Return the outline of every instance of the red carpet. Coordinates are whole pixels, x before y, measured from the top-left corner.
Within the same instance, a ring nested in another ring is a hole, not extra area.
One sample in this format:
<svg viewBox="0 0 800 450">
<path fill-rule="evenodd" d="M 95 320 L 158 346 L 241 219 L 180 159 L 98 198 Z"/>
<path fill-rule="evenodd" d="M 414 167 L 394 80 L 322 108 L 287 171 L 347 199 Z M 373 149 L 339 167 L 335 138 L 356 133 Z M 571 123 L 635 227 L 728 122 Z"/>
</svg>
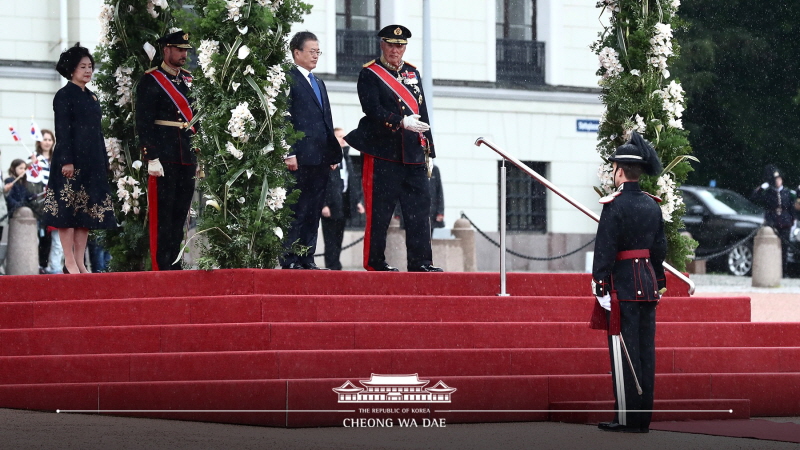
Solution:
<svg viewBox="0 0 800 450">
<path fill-rule="evenodd" d="M 588 274 L 508 274 L 509 297 L 498 297 L 499 275 L 484 273 L 433 274 L 257 270 L 222 270 L 66 276 L 0 277 L 0 407 L 52 410 L 116 410 L 115 414 L 275 426 L 341 426 L 345 417 L 375 417 L 369 407 L 392 408 L 392 403 L 342 403 L 333 389 L 349 382 L 358 387 L 373 374 L 417 374 L 431 388 L 440 381 L 454 389 L 449 403 L 413 403 L 415 418 L 445 418 L 449 423 L 551 420 L 589 423 L 610 419 L 610 413 L 591 412 L 614 407 L 605 334 L 587 329 L 593 299 L 586 295 L 590 281 Z M 668 279 L 670 289 L 658 308 L 656 400 L 656 420 L 745 419 L 751 416 L 800 416 L 800 323 L 751 323 L 749 297 L 719 298 L 690 297 L 677 280 Z M 257 410 L 261 412 L 222 412 L 218 410 Z M 47 289 L 29 289 L 32 282 Z"/>
<path fill-rule="evenodd" d="M 721 436 L 758 439 L 800 443 L 800 424 L 792 423 L 781 423 L 760 419 L 752 419 L 748 420 L 724 420 L 669 422 L 663 422 L 653 423 L 650 428 L 654 430 L 671 431 L 687 433 Z"/>
</svg>

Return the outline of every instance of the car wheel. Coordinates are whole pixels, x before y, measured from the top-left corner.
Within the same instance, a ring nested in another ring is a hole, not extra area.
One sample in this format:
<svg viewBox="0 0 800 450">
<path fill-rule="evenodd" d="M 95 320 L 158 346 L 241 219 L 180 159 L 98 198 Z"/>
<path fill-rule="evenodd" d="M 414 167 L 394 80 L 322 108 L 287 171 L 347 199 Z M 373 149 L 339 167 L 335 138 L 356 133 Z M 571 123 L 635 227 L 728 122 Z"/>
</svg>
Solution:
<svg viewBox="0 0 800 450">
<path fill-rule="evenodd" d="M 728 270 L 732 275 L 741 276 L 747 275 L 751 272 L 753 260 L 753 256 L 752 249 L 745 244 L 741 244 L 731 249 L 727 256 L 727 264 Z"/>
</svg>

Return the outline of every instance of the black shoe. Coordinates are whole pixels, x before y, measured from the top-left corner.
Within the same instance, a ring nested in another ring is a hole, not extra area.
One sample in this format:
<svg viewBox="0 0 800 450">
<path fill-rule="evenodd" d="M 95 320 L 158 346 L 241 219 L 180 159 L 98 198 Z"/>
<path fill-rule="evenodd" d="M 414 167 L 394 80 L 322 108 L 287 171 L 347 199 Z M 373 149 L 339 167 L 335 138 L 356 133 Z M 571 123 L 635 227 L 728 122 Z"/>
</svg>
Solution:
<svg viewBox="0 0 800 450">
<path fill-rule="evenodd" d="M 303 265 L 299 263 L 290 263 L 290 264 L 282 266 L 282 269 L 304 269 Z"/>
<path fill-rule="evenodd" d="M 642 429 L 642 428 L 626 426 L 615 422 L 605 422 L 597 424 L 600 430 L 613 432 L 632 433 L 649 433 L 649 429 L 647 428 Z"/>
<path fill-rule="evenodd" d="M 315 263 L 311 262 L 313 263 L 308 263 L 302 264 L 302 269 L 313 270 L 331 270 L 326 268 L 322 268 L 318 266 Z"/>
<path fill-rule="evenodd" d="M 408 269 L 409 272 L 443 272 L 443 269 L 434 266 L 430 264 L 422 264 L 424 265 L 414 266 L 409 266 Z"/>
<path fill-rule="evenodd" d="M 399 269 L 396 268 L 389 265 L 385 262 L 382 263 L 374 266 L 370 266 L 372 267 L 374 271 L 385 272 L 399 272 Z"/>
</svg>

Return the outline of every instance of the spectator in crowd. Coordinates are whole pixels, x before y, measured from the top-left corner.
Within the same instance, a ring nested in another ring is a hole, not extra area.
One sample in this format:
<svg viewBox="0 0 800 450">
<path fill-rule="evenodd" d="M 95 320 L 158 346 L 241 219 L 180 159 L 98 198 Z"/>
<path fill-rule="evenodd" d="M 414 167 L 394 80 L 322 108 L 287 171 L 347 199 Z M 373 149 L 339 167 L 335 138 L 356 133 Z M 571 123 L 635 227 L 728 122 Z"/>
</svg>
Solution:
<svg viewBox="0 0 800 450">
<path fill-rule="evenodd" d="M 44 213 L 46 225 L 58 228 L 65 258 L 64 273 L 88 273 L 83 257 L 88 239 L 89 229 L 104 229 L 117 227 L 108 180 L 108 161 L 101 127 L 102 111 L 96 95 L 86 87 L 93 75 L 94 61 L 88 49 L 77 44 L 61 54 L 55 69 L 69 82 L 56 93 L 53 104 L 56 132 L 59 137 L 53 153 L 50 176 L 45 199 Z"/>
<path fill-rule="evenodd" d="M 42 140 L 36 142 L 36 161 L 32 160 L 28 162 L 28 175 L 34 177 L 29 180 L 33 191 L 39 197 L 43 197 L 46 186 L 49 179 L 50 167 L 50 162 L 53 148 L 55 144 L 55 138 L 53 132 L 47 129 L 41 129 Z M 48 230 L 44 223 L 41 213 L 41 203 L 38 202 L 36 212 L 38 218 L 39 232 L 39 257 L 40 273 L 46 273 L 49 265 L 49 255 L 51 251 L 52 243 L 52 230 Z M 53 256 L 59 258 L 59 263 L 62 256 L 59 244 L 57 253 Z M 30 173 L 35 168 L 36 174 Z"/>
<path fill-rule="evenodd" d="M 27 165 L 23 159 L 16 159 L 12 161 L 8 173 L 9 177 L 5 179 L 4 189 L 7 205 L 9 218 L 13 218 L 14 212 L 18 209 L 24 206 L 30 207 L 32 202 L 36 196 L 30 189 L 26 173 Z"/>
</svg>

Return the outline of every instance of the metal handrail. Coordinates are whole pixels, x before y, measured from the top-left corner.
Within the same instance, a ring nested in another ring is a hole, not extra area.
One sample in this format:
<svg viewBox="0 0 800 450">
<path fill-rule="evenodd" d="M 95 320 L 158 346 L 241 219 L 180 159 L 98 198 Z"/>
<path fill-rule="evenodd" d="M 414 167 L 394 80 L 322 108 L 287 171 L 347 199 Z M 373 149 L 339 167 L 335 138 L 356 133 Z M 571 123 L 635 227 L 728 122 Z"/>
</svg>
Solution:
<svg viewBox="0 0 800 450">
<path fill-rule="evenodd" d="M 557 195 L 582 212 L 597 222 L 599 222 L 600 216 L 567 194 L 562 191 L 548 180 L 511 155 L 500 149 L 497 145 L 480 136 L 475 142 L 476 147 L 483 144 L 490 148 L 502 157 L 533 178 Z M 693 296 L 695 290 L 695 283 L 682 273 L 664 261 L 663 268 L 685 283 L 689 286 L 688 293 Z M 505 280 L 505 273 L 501 273 L 502 280 Z M 501 252 L 503 259 L 505 253 L 504 248 Z M 501 236 L 505 233 L 505 229 L 501 229 Z"/>
</svg>

